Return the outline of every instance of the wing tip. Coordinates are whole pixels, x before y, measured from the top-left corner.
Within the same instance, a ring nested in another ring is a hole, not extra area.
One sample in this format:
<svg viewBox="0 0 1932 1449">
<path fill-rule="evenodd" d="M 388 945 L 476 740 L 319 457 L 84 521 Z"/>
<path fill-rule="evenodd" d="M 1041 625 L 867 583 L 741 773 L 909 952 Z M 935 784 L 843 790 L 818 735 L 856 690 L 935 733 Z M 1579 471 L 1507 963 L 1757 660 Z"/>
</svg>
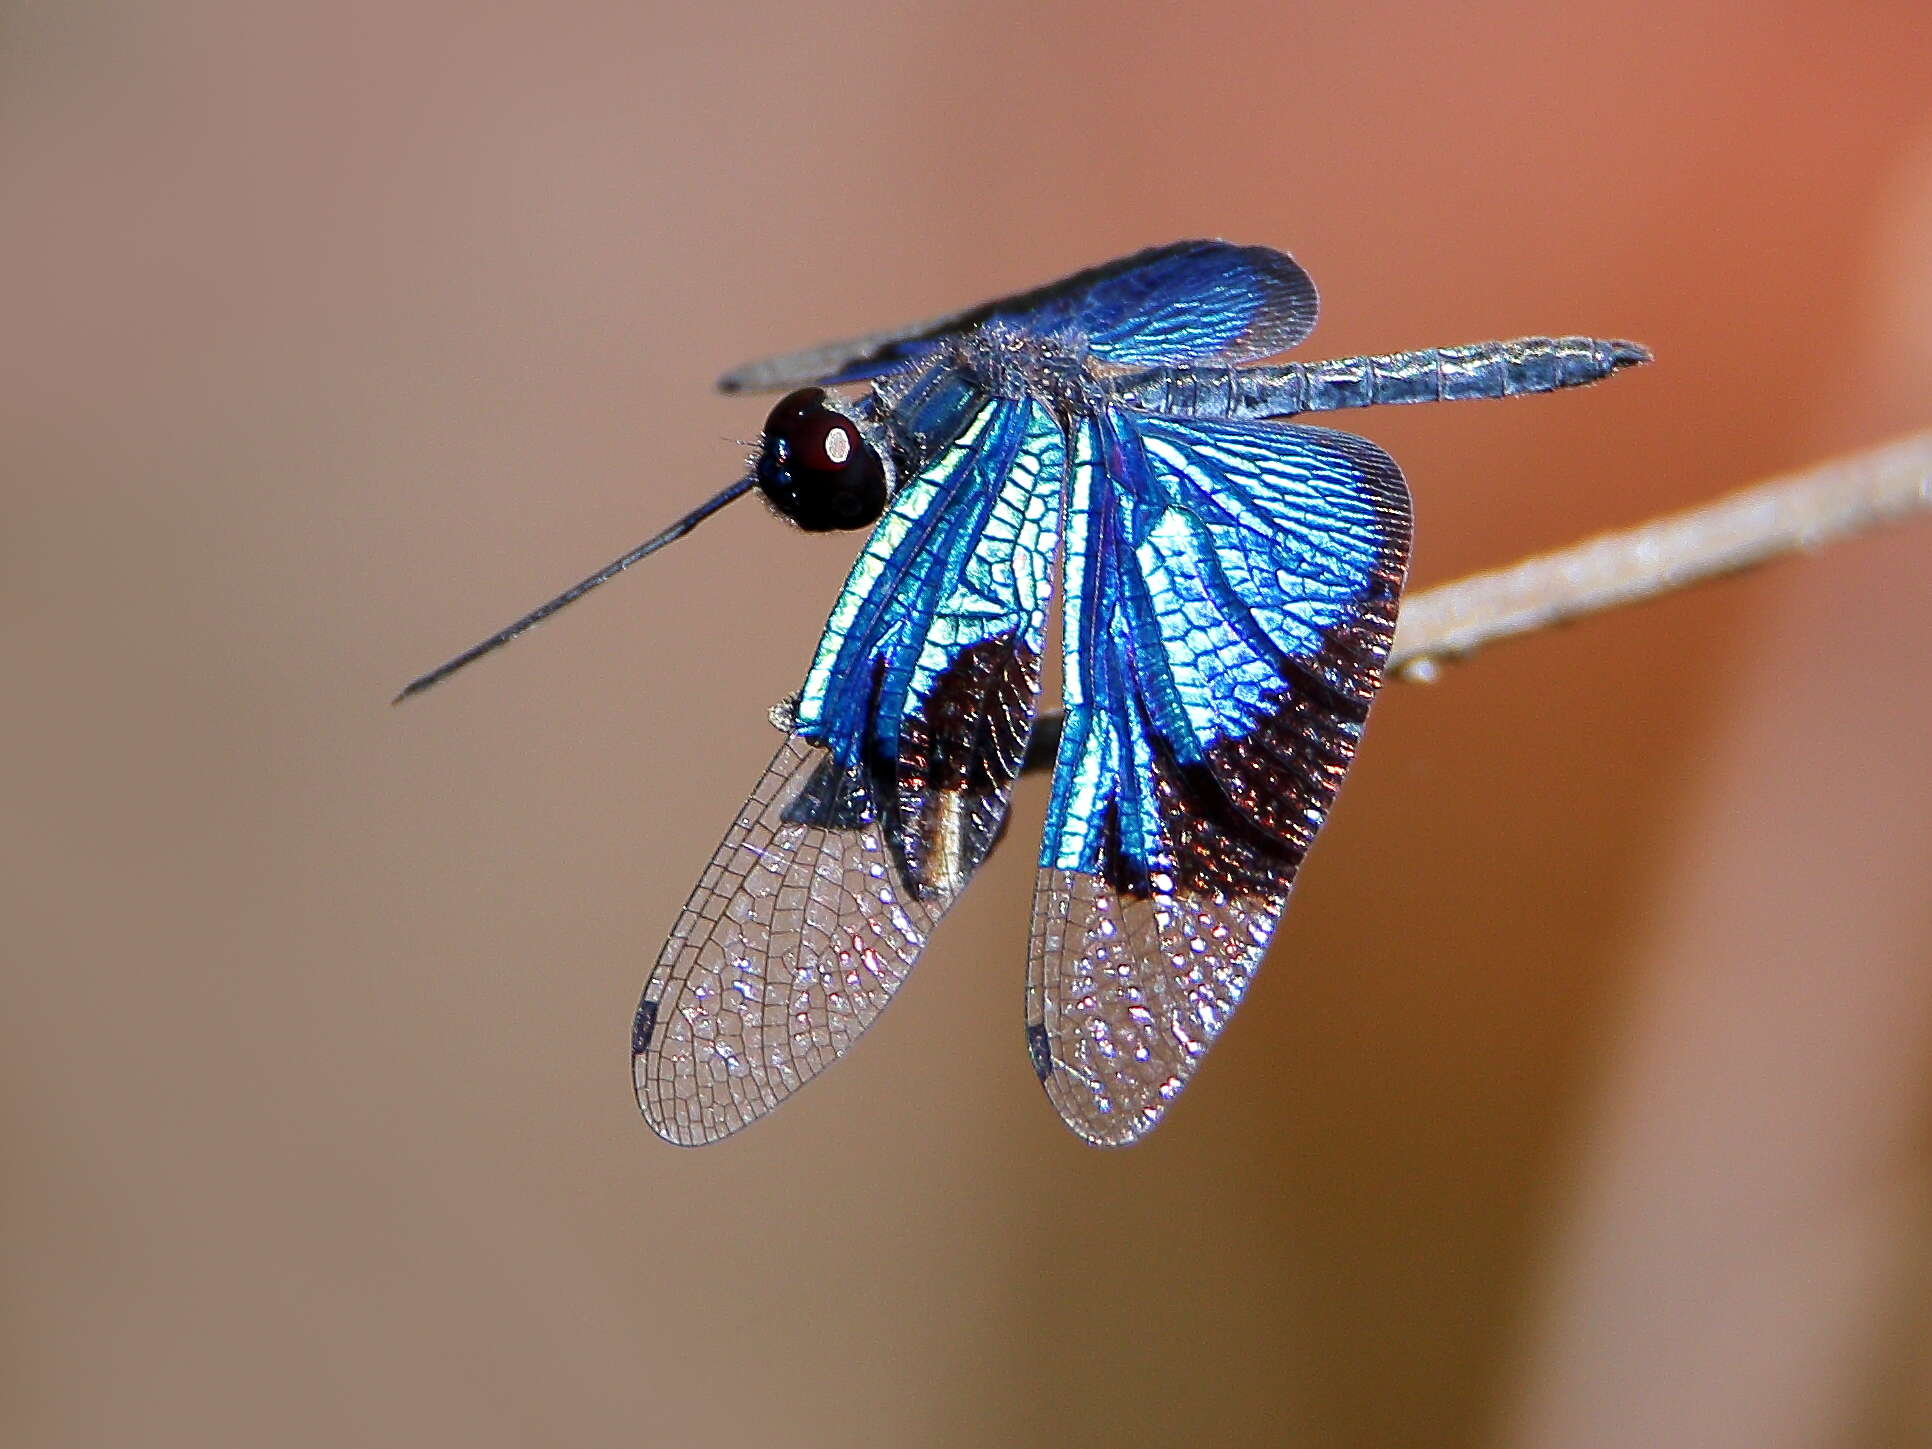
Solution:
<svg viewBox="0 0 1932 1449">
<path fill-rule="evenodd" d="M 1092 1094 L 1079 1092 L 1077 1082 L 1062 1064 L 1042 1080 L 1049 1099 L 1067 1129 L 1090 1146 L 1107 1149 L 1120 1149 L 1137 1145 L 1162 1122 L 1171 1103 L 1186 1084 L 1186 1078 L 1169 1078 L 1152 1094 L 1152 1099 L 1134 1104 L 1121 1104 L 1100 1112 L 1090 1111 Z"/>
<path fill-rule="evenodd" d="M 695 1119 L 666 1111 L 667 1104 L 660 1100 L 647 1074 L 647 1057 L 636 1054 L 633 1058 L 633 1076 L 636 1099 L 641 1114 L 655 1135 L 668 1144 L 682 1148 L 696 1148 L 710 1145 L 733 1135 L 755 1118 L 720 1123 L 708 1112 L 700 1112 Z"/>
</svg>

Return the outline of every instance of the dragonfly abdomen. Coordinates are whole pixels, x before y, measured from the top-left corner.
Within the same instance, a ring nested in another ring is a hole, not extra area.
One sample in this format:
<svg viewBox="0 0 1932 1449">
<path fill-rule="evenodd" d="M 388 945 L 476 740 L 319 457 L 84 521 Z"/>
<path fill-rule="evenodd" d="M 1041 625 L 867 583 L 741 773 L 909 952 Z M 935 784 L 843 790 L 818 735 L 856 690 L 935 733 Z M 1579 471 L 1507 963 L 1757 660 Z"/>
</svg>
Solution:
<svg viewBox="0 0 1932 1449">
<path fill-rule="evenodd" d="M 1113 379 L 1109 390 L 1114 399 L 1128 406 L 1156 412 L 1232 418 L 1282 418 L 1304 413 L 1370 406 L 1517 396 L 1592 384 L 1622 368 L 1651 360 L 1647 350 L 1634 343 L 1577 336 L 1536 337 L 1314 362 L 1243 368 L 1185 366 L 1155 369 Z"/>
</svg>

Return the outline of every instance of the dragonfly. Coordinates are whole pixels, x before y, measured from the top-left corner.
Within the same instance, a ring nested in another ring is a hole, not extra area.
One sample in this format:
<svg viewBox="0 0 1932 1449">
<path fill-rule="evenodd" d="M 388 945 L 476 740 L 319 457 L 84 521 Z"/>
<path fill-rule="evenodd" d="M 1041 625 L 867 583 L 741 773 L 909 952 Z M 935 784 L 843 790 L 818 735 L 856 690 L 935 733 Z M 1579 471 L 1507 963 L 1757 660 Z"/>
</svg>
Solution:
<svg viewBox="0 0 1932 1449">
<path fill-rule="evenodd" d="M 1365 438 L 1288 419 L 1374 405 L 1507 397 L 1592 384 L 1651 357 L 1640 344 L 1578 336 L 1540 337 L 1311 362 L 1264 362 L 1304 341 L 1317 321 L 1318 293 L 1306 270 L 1279 250 L 1203 239 L 1160 246 L 931 321 L 782 355 L 725 374 L 725 392 L 781 392 L 743 477 L 650 540 L 403 691 L 418 694 L 753 492 L 807 532 L 868 530 L 799 690 L 773 714 L 786 736 L 669 933 L 633 1018 L 634 1090 L 648 1123 L 671 1143 L 709 1144 L 760 1118 L 849 1052 L 905 981 L 930 935 L 1003 835 L 1016 779 L 1050 754 L 1052 778 L 1034 891 L 1024 1001 L 1026 1057 L 1066 1126 L 1093 1145 L 1128 1145 L 1152 1130 L 1198 1069 L 1255 978 L 1301 867 L 1355 756 L 1392 640 L 1411 543 L 1410 492 L 1394 459 Z M 1060 727 L 1038 719 L 1049 624 L 1059 595 Z"/>
</svg>

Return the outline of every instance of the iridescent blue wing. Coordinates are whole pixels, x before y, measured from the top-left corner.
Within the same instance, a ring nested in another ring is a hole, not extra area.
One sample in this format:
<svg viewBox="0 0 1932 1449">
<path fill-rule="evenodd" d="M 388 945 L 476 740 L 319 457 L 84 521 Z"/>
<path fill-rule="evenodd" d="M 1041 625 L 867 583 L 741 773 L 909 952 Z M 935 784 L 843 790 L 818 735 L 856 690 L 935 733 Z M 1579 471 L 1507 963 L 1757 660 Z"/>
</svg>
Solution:
<svg viewBox="0 0 1932 1449">
<path fill-rule="evenodd" d="M 1124 365 L 1250 360 L 1287 350 L 1308 336 L 1317 319 L 1318 297 L 1311 278 L 1289 255 L 1263 247 L 1243 247 L 1216 240 L 1195 240 L 1155 247 L 1029 291 L 916 325 L 804 350 L 735 369 L 719 381 L 725 391 L 779 390 L 809 384 L 832 385 L 878 377 L 929 357 L 951 337 L 993 321 L 1031 334 L 1076 331 L 1101 361 Z"/>
<path fill-rule="evenodd" d="M 1066 715 L 1041 858 L 1029 957 L 1028 1048 L 1052 1102 L 1075 1132 L 1101 1145 L 1130 1143 L 1154 1125 L 1222 1029 L 1258 967 L 1298 870 L 1350 763 L 1391 641 L 1411 530 L 1407 491 L 1395 462 L 1367 441 L 1321 428 L 1106 412 L 1082 422 L 1072 466 L 1066 565 Z"/>
<path fill-rule="evenodd" d="M 633 1036 L 634 1076 L 642 1111 L 660 1135 L 687 1145 L 716 1140 L 761 1115 L 846 1052 L 892 996 L 934 925 L 996 841 L 1035 714 L 1064 470 L 1063 436 L 1044 408 L 956 388 L 942 390 L 952 415 L 941 422 L 930 399 L 919 421 L 939 443 L 921 472 L 905 483 L 866 544 L 840 596 L 797 704 L 792 732 L 678 920 L 644 992 Z"/>
</svg>

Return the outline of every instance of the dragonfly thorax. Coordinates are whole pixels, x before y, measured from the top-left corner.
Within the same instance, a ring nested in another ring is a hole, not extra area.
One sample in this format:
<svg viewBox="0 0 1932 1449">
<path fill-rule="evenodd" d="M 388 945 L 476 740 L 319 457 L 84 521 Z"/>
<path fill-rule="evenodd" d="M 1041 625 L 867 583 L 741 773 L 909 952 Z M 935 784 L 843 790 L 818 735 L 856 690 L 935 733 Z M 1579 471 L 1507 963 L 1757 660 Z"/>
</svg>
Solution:
<svg viewBox="0 0 1932 1449">
<path fill-rule="evenodd" d="M 1060 413 L 1093 411 L 1101 397 L 1094 360 L 1084 335 L 1071 329 L 1037 332 L 994 321 L 964 332 L 952 345 L 952 365 L 993 396 L 1007 399 L 1030 398 L 1046 403 Z"/>
</svg>

